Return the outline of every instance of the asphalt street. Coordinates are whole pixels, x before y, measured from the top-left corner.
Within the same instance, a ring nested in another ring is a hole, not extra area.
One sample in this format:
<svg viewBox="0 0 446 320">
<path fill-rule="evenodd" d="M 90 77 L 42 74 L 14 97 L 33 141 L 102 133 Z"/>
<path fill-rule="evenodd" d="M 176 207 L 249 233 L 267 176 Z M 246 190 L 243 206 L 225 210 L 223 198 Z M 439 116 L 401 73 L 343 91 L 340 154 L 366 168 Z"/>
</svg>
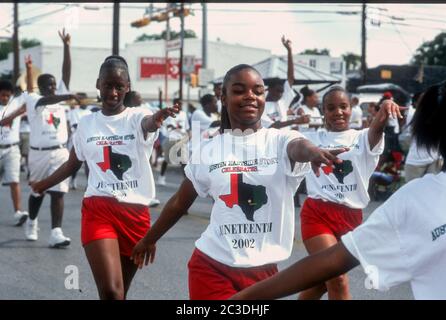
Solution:
<svg viewBox="0 0 446 320">
<path fill-rule="evenodd" d="M 64 233 L 72 239 L 71 247 L 64 249 L 49 249 L 48 244 L 50 229 L 49 196 L 44 201 L 39 216 L 39 241 L 29 242 L 25 240 L 23 227 L 13 227 L 12 218 L 13 211 L 8 187 L 0 186 L 0 299 L 64 299 L 69 300 L 98 298 L 94 281 L 80 241 L 80 206 L 86 182 L 82 169 L 79 173 L 78 189 L 65 195 L 65 210 L 63 226 Z M 212 204 L 211 200 L 199 198 L 189 211 L 189 215 L 183 217 L 158 243 L 155 263 L 137 272 L 128 294 L 128 299 L 159 299 L 163 300 L 178 299 L 188 299 L 187 263 L 193 250 L 195 241 L 205 229 L 209 221 L 209 215 Z M 385 292 L 365 289 L 366 276 L 359 267 L 349 273 L 351 290 L 353 299 L 365 299 L 370 300 L 413 299 L 409 284 L 404 284 Z M 182 179 L 181 171 L 175 167 L 167 171 L 167 186 L 157 186 L 157 196 L 161 202 L 160 206 L 151 210 L 153 223 L 158 217 L 163 205 L 176 190 Z M 296 209 L 296 238 L 292 256 L 287 261 L 279 263 L 279 270 L 306 256 L 305 248 L 300 240 L 299 209 Z M 22 173 L 22 208 L 27 210 L 27 201 L 30 190 Z M 380 204 L 373 201 L 365 210 L 366 217 Z M 78 289 L 75 278 L 78 274 Z M 285 299 L 296 299 L 295 295 Z M 156 169 L 155 176 L 159 175 Z"/>
</svg>

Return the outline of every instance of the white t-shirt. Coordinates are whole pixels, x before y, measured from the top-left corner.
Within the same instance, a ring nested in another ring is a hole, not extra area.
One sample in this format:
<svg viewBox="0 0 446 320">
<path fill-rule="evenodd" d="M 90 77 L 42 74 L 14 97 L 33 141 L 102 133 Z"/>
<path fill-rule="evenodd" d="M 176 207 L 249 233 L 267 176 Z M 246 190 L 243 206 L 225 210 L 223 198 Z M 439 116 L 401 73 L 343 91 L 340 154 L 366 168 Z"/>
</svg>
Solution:
<svg viewBox="0 0 446 320">
<path fill-rule="evenodd" d="M 158 135 L 158 131 L 148 134 L 147 140 L 144 137 L 141 122 L 146 115 L 150 115 L 150 110 L 142 108 L 127 108 L 118 115 L 106 116 L 101 112 L 96 112 L 82 118 L 73 137 L 73 145 L 77 158 L 81 161 L 87 161 L 89 171 L 88 185 L 84 197 L 97 196 L 113 197 L 122 202 L 148 205 L 150 199 L 155 197 L 155 189 L 152 171 L 149 160 L 152 152 L 154 142 Z"/>
<path fill-rule="evenodd" d="M 192 157 L 185 169 L 186 176 L 192 182 L 197 193 L 202 197 L 211 196 L 214 201 L 210 219 L 210 224 L 195 244 L 198 249 L 215 260 L 232 267 L 253 267 L 285 260 L 290 256 L 293 244 L 295 215 L 293 197 L 295 191 L 309 169 L 309 163 L 296 163 L 293 170 L 286 149 L 291 140 L 304 137 L 296 131 L 289 131 L 261 128 L 255 133 L 244 136 L 234 136 L 229 133 L 222 134 L 193 147 Z"/>
<path fill-rule="evenodd" d="M 415 139 L 411 139 L 410 147 L 406 158 L 405 163 L 410 165 L 417 166 L 425 166 L 437 161 L 440 157 L 438 150 L 431 150 L 430 152 L 424 147 L 417 147 Z M 409 108 L 406 123 L 409 125 L 408 130 L 412 130 L 410 123 L 412 121 L 415 110 L 414 108 Z"/>
<path fill-rule="evenodd" d="M 6 145 L 18 143 L 20 139 L 19 137 L 21 116 L 17 116 L 12 122 L 11 126 L 0 126 L 0 145 Z M 14 112 L 21 108 L 25 101 L 24 95 L 23 94 L 17 97 L 11 97 L 7 105 L 0 105 L 0 120 L 7 117 Z"/>
<path fill-rule="evenodd" d="M 28 119 L 30 126 L 30 146 L 41 148 L 50 147 L 67 143 L 68 137 L 66 111 L 66 106 L 60 104 L 46 105 L 47 106 L 42 105 L 37 108 L 35 106 L 42 96 L 36 93 L 30 93 L 26 95 L 26 110 Z M 60 81 L 58 88 L 55 92 L 57 95 L 69 93 L 63 81 Z"/>
<path fill-rule="evenodd" d="M 186 136 L 187 132 L 189 129 L 189 122 L 187 118 L 187 114 L 182 109 L 176 116 L 175 118 L 169 117 L 163 122 L 163 126 L 161 128 L 162 132 L 164 136 L 168 137 L 168 139 L 173 141 L 181 139 Z M 171 125 L 174 129 L 170 128 L 166 128 Z"/>
<path fill-rule="evenodd" d="M 73 132 L 73 126 L 77 126 L 82 118 L 92 113 L 88 108 L 83 109 L 79 107 L 73 109 L 71 109 L 68 114 L 68 119 L 70 126 Z"/>
<path fill-rule="evenodd" d="M 357 105 L 352 108 L 352 111 L 350 119 L 350 128 L 355 129 L 362 129 L 362 118 L 363 114 L 362 110 L 359 105 Z"/>
<path fill-rule="evenodd" d="M 321 199 L 344 205 L 351 208 L 358 209 L 362 209 L 366 207 L 370 199 L 368 193 L 369 180 L 377 165 L 379 160 L 379 155 L 384 151 L 384 138 L 371 151 L 370 148 L 368 134 L 369 129 L 358 130 L 352 129 L 340 132 L 322 131 L 305 133 L 305 136 L 317 146 L 324 149 L 336 149 L 346 147 L 350 148 L 350 151 L 339 154 L 338 158 L 344 160 L 341 164 L 333 167 L 322 165 L 320 169 L 320 175 L 318 178 L 311 170 L 306 177 L 307 188 L 309 197 L 315 199 Z"/>
<path fill-rule="evenodd" d="M 217 109 L 218 113 L 221 113 L 222 107 L 222 103 L 220 99 L 218 99 L 217 102 Z"/>
<path fill-rule="evenodd" d="M 442 172 L 437 175 L 429 174 L 420 179 L 413 180 L 400 189 L 371 215 L 367 221 L 353 231 L 348 233 L 342 237 L 342 242 L 352 255 L 356 257 L 374 284 L 374 288 L 384 290 L 404 282 L 410 281 L 415 299 L 446 299 L 446 269 L 446 173 Z"/>
<path fill-rule="evenodd" d="M 200 124 L 200 133 L 201 133 L 209 128 L 209 127 L 213 122 L 217 120 L 217 117 L 213 114 L 212 113 L 209 117 L 202 109 L 198 109 L 193 112 L 191 119 L 192 127 L 194 126 L 193 124 L 194 120 Z"/>
<path fill-rule="evenodd" d="M 310 125 L 318 125 L 322 126 L 323 124 L 322 117 L 318 108 L 316 107 L 311 108 L 304 104 L 302 104 L 297 110 L 302 109 L 304 114 L 310 116 L 310 122 L 307 124 L 302 124 L 298 126 L 300 132 L 312 132 L 316 131 L 316 128 L 310 128 Z"/>
<path fill-rule="evenodd" d="M 262 127 L 268 128 L 275 122 L 279 121 L 283 122 L 288 120 L 287 112 L 290 105 L 295 96 L 295 94 L 288 81 L 285 81 L 284 86 L 284 91 L 282 96 L 280 100 L 276 101 L 266 101 L 264 111 L 261 119 L 262 123 Z M 285 128 L 289 128 L 289 126 Z"/>
</svg>

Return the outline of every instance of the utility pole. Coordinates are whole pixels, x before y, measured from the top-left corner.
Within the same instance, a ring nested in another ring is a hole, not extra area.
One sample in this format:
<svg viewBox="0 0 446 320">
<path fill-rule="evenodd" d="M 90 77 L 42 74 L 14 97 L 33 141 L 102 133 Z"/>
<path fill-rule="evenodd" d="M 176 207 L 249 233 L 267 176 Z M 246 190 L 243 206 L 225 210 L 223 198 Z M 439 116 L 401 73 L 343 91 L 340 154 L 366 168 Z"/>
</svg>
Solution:
<svg viewBox="0 0 446 320">
<path fill-rule="evenodd" d="M 119 30 L 120 10 L 120 3 L 118 2 L 114 2 L 113 13 L 113 25 L 112 54 L 115 55 L 119 55 Z"/>
<path fill-rule="evenodd" d="M 207 42 L 207 5 L 206 3 L 202 3 L 202 52 L 202 68 L 205 69 L 207 68 Z"/>
<path fill-rule="evenodd" d="M 18 30 L 19 26 L 18 17 L 18 3 L 14 1 L 14 8 L 13 19 L 14 23 L 13 30 L 13 69 L 12 82 L 14 86 L 19 76 L 19 49 Z"/>
<path fill-rule="evenodd" d="M 170 33 L 169 10 L 170 6 L 168 2 L 166 10 L 167 14 L 166 25 L 166 31 L 165 60 L 165 102 L 167 106 L 168 100 L 168 78 L 169 72 L 168 53 L 168 44 L 170 40 Z"/>
<path fill-rule="evenodd" d="M 361 74 L 362 82 L 363 86 L 366 83 L 367 79 L 367 74 L 366 76 L 367 71 L 366 56 L 366 36 L 367 38 L 366 31 L 366 18 L 367 20 L 366 11 L 366 5 L 367 4 L 363 3 L 362 10 L 362 22 L 361 43 L 361 50 L 362 48 L 361 55 Z"/>
<path fill-rule="evenodd" d="M 179 99 L 182 100 L 183 98 L 183 58 L 184 38 L 184 3 L 182 2 L 181 1 L 180 14 L 181 29 L 180 34 L 180 50 L 179 71 Z"/>
</svg>

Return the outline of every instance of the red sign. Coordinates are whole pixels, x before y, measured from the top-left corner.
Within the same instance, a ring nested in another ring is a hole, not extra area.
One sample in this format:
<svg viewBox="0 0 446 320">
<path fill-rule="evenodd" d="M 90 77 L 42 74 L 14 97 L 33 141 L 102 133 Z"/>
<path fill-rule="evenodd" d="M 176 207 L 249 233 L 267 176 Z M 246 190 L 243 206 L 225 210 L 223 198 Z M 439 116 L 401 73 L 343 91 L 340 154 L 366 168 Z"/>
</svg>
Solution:
<svg viewBox="0 0 446 320">
<path fill-rule="evenodd" d="M 139 63 L 140 61 L 140 66 L 139 79 L 164 79 L 166 70 L 165 58 L 155 57 L 141 57 Z M 168 58 L 168 79 L 178 79 L 179 75 L 179 58 Z M 195 66 L 195 73 L 198 73 L 198 70 L 201 66 L 201 59 L 196 59 L 194 64 Z"/>
</svg>

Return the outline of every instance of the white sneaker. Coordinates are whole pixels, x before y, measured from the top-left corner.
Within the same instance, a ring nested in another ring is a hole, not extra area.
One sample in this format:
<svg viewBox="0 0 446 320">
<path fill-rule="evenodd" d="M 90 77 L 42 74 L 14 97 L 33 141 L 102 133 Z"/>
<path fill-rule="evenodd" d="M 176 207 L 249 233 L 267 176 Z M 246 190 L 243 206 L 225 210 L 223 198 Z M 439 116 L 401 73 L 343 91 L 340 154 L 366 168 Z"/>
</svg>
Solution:
<svg viewBox="0 0 446 320">
<path fill-rule="evenodd" d="M 38 239 L 38 222 L 37 217 L 35 220 L 27 219 L 25 226 L 25 234 L 26 240 L 33 241 L 37 241 Z"/>
<path fill-rule="evenodd" d="M 59 227 L 53 229 L 52 228 L 49 240 L 49 246 L 52 248 L 64 247 L 70 245 L 71 239 L 67 237 L 64 236 L 61 228 Z"/>
<path fill-rule="evenodd" d="M 165 186 L 166 184 L 166 177 L 164 176 L 159 176 L 157 182 L 158 185 Z"/>
<path fill-rule="evenodd" d="M 23 224 L 28 218 L 28 212 L 24 211 L 16 211 L 13 216 L 15 226 L 19 226 L 23 225 Z"/>
<path fill-rule="evenodd" d="M 150 208 L 158 206 L 160 203 L 161 202 L 157 199 L 150 199 L 148 207 L 149 206 Z"/>
</svg>

